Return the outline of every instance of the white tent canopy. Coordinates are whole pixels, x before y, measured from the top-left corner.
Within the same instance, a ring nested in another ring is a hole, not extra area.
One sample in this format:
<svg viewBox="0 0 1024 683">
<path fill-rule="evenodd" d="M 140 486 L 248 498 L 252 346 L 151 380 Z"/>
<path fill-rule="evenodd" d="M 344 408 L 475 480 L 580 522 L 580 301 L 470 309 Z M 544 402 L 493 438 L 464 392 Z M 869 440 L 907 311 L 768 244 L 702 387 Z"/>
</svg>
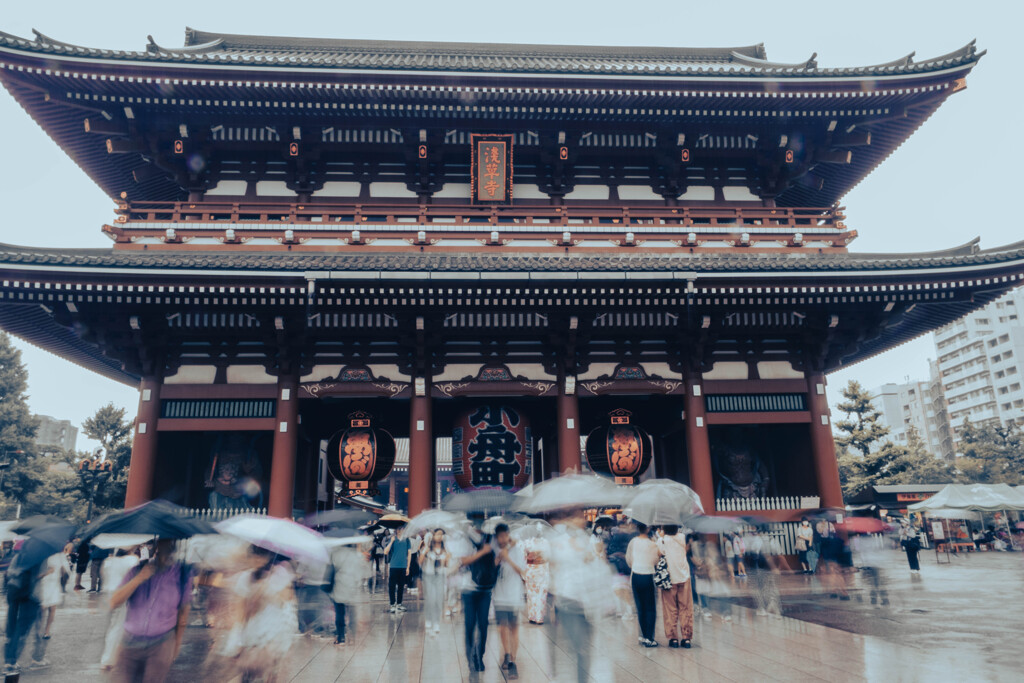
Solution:
<svg viewBox="0 0 1024 683">
<path fill-rule="evenodd" d="M 929 498 L 921 502 L 908 506 L 909 511 L 925 511 L 941 509 L 970 510 L 991 512 L 1005 510 L 1024 510 L 1024 493 L 1006 484 L 950 484 Z"/>
</svg>

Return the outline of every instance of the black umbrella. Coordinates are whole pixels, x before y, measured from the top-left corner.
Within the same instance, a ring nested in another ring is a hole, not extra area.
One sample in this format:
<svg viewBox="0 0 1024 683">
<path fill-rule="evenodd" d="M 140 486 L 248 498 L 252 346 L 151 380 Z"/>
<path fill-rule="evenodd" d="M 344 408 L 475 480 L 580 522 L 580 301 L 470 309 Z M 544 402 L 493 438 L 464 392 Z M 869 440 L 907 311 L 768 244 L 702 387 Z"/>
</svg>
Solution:
<svg viewBox="0 0 1024 683">
<path fill-rule="evenodd" d="M 336 509 L 320 512 L 305 518 L 304 523 L 309 527 L 336 525 L 348 527 L 358 527 L 377 519 L 377 515 L 364 510 L 342 509 Z"/>
<path fill-rule="evenodd" d="M 102 533 L 125 533 L 144 534 L 167 539 L 180 539 L 199 534 L 211 534 L 216 532 L 213 526 L 205 521 L 192 517 L 186 509 L 163 500 L 154 500 L 127 510 L 110 513 L 84 529 L 83 540 L 90 539 Z"/>
<path fill-rule="evenodd" d="M 503 489 L 490 488 L 449 494 L 442 503 L 442 509 L 453 512 L 474 513 L 497 513 L 511 510 L 516 499 L 513 494 Z"/>
<path fill-rule="evenodd" d="M 39 565 L 52 555 L 61 552 L 75 530 L 75 526 L 66 522 L 62 522 L 38 526 L 27 533 L 28 537 L 21 546 L 17 553 L 9 571 L 15 574 Z"/>
<path fill-rule="evenodd" d="M 26 535 L 31 531 L 41 527 L 44 527 L 56 524 L 68 524 L 68 520 L 50 515 L 44 515 L 40 514 L 27 517 L 8 528 L 10 532 L 19 535 Z"/>
</svg>

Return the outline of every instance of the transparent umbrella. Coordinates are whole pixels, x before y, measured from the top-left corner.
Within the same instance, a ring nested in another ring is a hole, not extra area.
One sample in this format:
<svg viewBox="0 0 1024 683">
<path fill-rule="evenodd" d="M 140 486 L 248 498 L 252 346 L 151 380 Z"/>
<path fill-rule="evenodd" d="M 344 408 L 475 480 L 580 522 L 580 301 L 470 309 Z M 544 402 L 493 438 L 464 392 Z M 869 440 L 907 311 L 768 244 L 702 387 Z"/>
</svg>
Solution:
<svg viewBox="0 0 1024 683">
<path fill-rule="evenodd" d="M 689 487 L 675 482 L 663 484 L 649 485 L 638 489 L 624 510 L 626 515 L 648 526 L 683 525 L 703 512 L 699 497 Z"/>
<path fill-rule="evenodd" d="M 618 487 L 610 480 L 596 475 L 568 474 L 534 485 L 532 496 L 523 496 L 517 500 L 516 510 L 529 514 L 535 514 L 560 510 L 620 506 L 625 504 L 628 500 L 629 493 Z"/>
<path fill-rule="evenodd" d="M 253 515 L 239 515 L 218 523 L 215 527 L 219 532 L 239 538 L 253 545 L 302 562 L 327 564 L 328 558 L 322 535 L 292 521 L 273 517 Z"/>
<path fill-rule="evenodd" d="M 408 538 L 426 530 L 431 531 L 439 528 L 449 532 L 459 531 L 469 522 L 463 515 L 445 510 L 437 509 L 428 509 L 412 518 L 400 534 L 401 539 Z"/>
</svg>

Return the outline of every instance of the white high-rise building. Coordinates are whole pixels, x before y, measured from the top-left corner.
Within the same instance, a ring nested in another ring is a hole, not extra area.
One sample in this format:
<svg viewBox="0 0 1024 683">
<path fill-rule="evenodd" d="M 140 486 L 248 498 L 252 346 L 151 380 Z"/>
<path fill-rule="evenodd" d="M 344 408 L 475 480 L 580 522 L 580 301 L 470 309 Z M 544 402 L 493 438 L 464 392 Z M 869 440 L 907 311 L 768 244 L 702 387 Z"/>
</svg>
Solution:
<svg viewBox="0 0 1024 683">
<path fill-rule="evenodd" d="M 1024 304 L 1024 289 L 1018 288 L 975 312 L 936 331 L 934 337 L 937 354 L 937 366 L 950 424 L 955 435 L 966 416 L 973 423 L 1024 423 Z"/>
<path fill-rule="evenodd" d="M 935 369 L 930 379 L 925 381 L 909 380 L 900 384 L 888 383 L 869 392 L 874 406 L 881 412 L 880 422 L 889 428 L 888 438 L 895 444 L 904 446 L 908 445 L 908 435 L 911 427 L 915 428 L 928 451 L 938 457 L 949 458 L 953 456 L 953 443 L 940 384 Z"/>
</svg>

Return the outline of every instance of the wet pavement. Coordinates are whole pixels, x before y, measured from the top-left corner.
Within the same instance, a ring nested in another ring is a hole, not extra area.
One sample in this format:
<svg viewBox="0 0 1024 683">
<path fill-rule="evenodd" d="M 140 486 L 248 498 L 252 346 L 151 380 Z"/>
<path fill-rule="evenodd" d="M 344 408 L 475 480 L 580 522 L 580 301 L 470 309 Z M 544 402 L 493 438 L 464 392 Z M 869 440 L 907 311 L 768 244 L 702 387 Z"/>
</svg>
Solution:
<svg viewBox="0 0 1024 683">
<path fill-rule="evenodd" d="M 922 552 L 922 572 L 912 575 L 899 551 L 888 551 L 882 562 L 891 604 L 872 605 L 858 575 L 851 584 L 851 601 L 839 601 L 823 593 L 817 577 L 786 575 L 781 579 L 784 618 L 757 617 L 745 597 L 716 601 L 717 616 L 710 620 L 697 619 L 693 650 L 673 650 L 666 647 L 659 616 L 658 637 L 663 647 L 647 650 L 636 645 L 636 620 L 607 619 L 596 626 L 590 681 L 748 681 L 752 680 L 905 681 L 931 680 L 1018 681 L 1024 613 L 1019 607 L 1024 586 L 1024 553 L 984 553 L 953 558 L 949 564 L 937 564 L 934 553 Z M 358 607 L 356 634 L 347 646 L 336 646 L 328 639 L 296 637 L 278 681 L 503 681 L 499 666 L 500 642 L 493 624 L 488 642 L 486 672 L 470 676 L 463 651 L 461 618 L 444 622 L 439 636 L 424 635 L 419 601 L 412 597 L 406 615 L 388 615 L 382 595 Z M 79 683 L 107 680 L 98 665 L 106 622 L 105 596 L 70 593 L 57 615 L 48 654 L 52 664 L 46 671 L 22 673 L 22 680 Z M 524 624 L 521 629 L 520 681 L 575 680 L 567 643 L 552 641 L 550 628 Z M 171 681 L 204 681 L 205 664 L 216 630 L 196 625 L 188 629 L 183 650 L 172 671 Z M 731 622 L 721 619 L 723 611 L 731 614 Z"/>
</svg>

